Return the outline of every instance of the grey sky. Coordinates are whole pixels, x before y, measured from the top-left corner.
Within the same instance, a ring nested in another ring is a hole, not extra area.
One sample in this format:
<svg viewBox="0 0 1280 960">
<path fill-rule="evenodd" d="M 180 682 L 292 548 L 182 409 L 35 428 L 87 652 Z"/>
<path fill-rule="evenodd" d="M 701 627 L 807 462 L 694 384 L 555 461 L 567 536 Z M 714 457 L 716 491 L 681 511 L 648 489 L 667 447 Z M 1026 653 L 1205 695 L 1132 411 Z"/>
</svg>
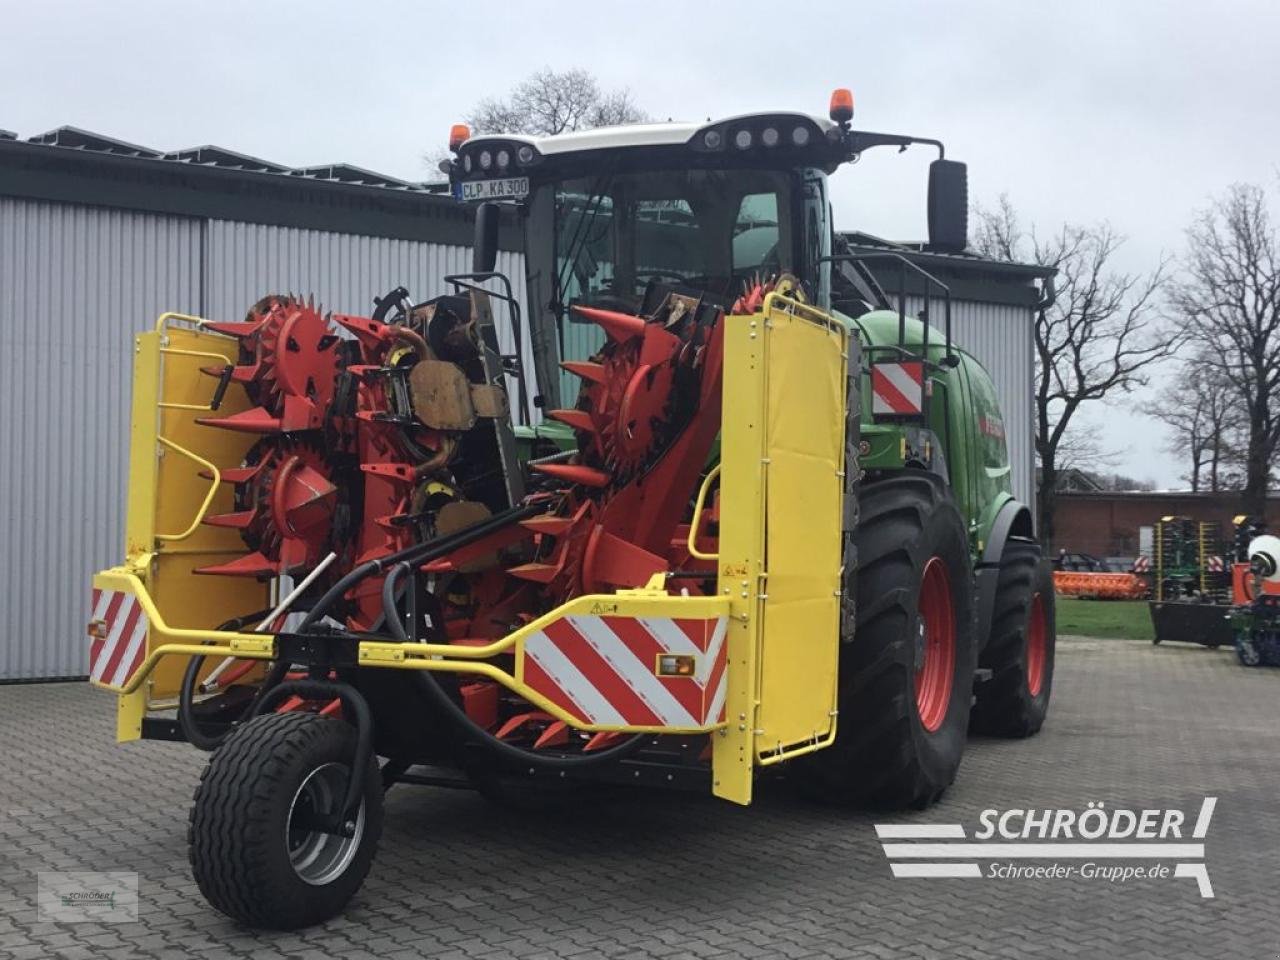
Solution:
<svg viewBox="0 0 1280 960">
<path fill-rule="evenodd" d="M 1275 183 L 1280 160 L 1280 5 L 1271 0 L 1224 2 L 864 2 L 820 3 L 571 2 L 484 6 L 436 3 L 222 2 L 201 4 L 0 2 L 5 41 L 0 64 L 0 126 L 27 136 L 67 123 L 165 150 L 211 143 L 292 165 L 344 161 L 413 180 L 431 175 L 421 157 L 444 146 L 449 126 L 482 96 L 500 94 L 535 68 L 582 66 L 608 86 L 626 86 L 653 116 L 690 119 L 775 108 L 824 112 L 831 87 L 853 87 L 859 127 L 939 137 L 970 166 L 971 196 L 982 202 L 1006 191 L 1027 218 L 1047 229 L 1063 220 L 1110 220 L 1131 238 L 1121 257 L 1125 269 L 1148 270 L 1163 252 L 1177 252 L 1191 212 L 1232 181 Z M 923 235 L 925 150 L 899 156 L 882 151 L 835 175 L 837 224 L 904 240 Z M 1089 414 L 1128 473 L 1173 485 L 1180 466 L 1161 450 L 1161 429 L 1124 411 L 1138 400 L 1120 397 Z"/>
</svg>

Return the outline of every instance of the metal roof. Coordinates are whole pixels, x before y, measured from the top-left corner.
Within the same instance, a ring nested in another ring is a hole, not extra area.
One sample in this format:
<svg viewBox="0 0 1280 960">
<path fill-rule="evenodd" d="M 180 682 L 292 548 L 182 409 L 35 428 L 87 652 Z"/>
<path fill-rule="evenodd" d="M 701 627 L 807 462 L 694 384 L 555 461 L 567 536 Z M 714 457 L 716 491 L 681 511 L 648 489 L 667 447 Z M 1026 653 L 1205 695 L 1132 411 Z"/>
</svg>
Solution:
<svg viewBox="0 0 1280 960">
<path fill-rule="evenodd" d="M 1008 276 L 1019 276 L 1029 279 L 1049 278 L 1057 273 L 1056 268 L 1042 265 L 992 259 L 972 252 L 951 253 L 931 250 L 925 242 L 894 242 L 859 231 L 840 231 L 841 235 L 855 252 L 897 252 L 908 256 L 914 262 L 926 267 L 930 265 L 960 269 L 979 269 Z"/>
<path fill-rule="evenodd" d="M 256 172 L 285 173 L 289 171 L 288 167 L 213 145 L 207 145 L 170 152 L 163 155 L 162 159 L 183 161 L 190 163 L 231 168 Z"/>
<path fill-rule="evenodd" d="M 162 154 L 158 151 L 72 126 L 67 125 L 27 139 L 32 143 L 127 156 L 157 158 Z"/>
<path fill-rule="evenodd" d="M 253 223 L 466 246 L 472 242 L 474 210 L 448 196 L 447 183 L 410 181 L 342 163 L 293 167 L 210 144 L 170 150 L 153 149 L 68 125 L 25 139 L 0 137 L 0 195 L 40 201 L 116 208 L 178 216 Z M 519 250 L 521 239 L 510 211 L 503 211 L 500 249 Z"/>
<path fill-rule="evenodd" d="M 206 145 L 168 151 L 164 151 L 131 143 L 65 124 L 53 130 L 27 138 L 27 143 L 87 152 L 221 168 L 256 174 L 298 177 L 404 191 L 438 193 L 442 186 L 436 182 L 414 182 L 370 171 L 345 162 L 294 168 L 214 145 Z M 18 140 L 15 133 L 7 137 L 0 130 L 0 139 Z"/>
</svg>

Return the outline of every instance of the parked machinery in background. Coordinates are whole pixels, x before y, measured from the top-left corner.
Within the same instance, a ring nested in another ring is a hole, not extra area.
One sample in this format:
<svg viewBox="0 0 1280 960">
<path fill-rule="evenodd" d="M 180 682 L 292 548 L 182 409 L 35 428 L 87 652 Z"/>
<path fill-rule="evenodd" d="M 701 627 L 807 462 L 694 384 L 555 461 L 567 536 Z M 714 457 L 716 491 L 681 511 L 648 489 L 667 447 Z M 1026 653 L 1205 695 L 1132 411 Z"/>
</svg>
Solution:
<svg viewBox="0 0 1280 960">
<path fill-rule="evenodd" d="M 1072 553 L 1062 550 L 1054 563 L 1054 580 L 1056 593 L 1061 596 L 1071 596 L 1084 599 L 1141 600 L 1149 595 L 1147 583 L 1137 573 L 1112 566 L 1105 560 L 1086 553 Z"/>
<path fill-rule="evenodd" d="M 1233 602 L 1230 621 L 1237 653 L 1241 663 L 1247 666 L 1280 665 L 1280 537 L 1265 533 L 1265 521 L 1245 516 L 1234 518 L 1236 529 L 1234 562 L 1231 570 Z"/>
<path fill-rule="evenodd" d="M 1184 517 L 1165 516 L 1155 524 L 1153 585 L 1150 610 L 1154 628 L 1153 642 L 1174 641 L 1197 643 L 1214 648 L 1232 642 L 1232 631 L 1227 619 L 1227 608 L 1231 601 L 1231 577 L 1224 557 L 1228 552 L 1221 541 L 1218 524 Z"/>
</svg>

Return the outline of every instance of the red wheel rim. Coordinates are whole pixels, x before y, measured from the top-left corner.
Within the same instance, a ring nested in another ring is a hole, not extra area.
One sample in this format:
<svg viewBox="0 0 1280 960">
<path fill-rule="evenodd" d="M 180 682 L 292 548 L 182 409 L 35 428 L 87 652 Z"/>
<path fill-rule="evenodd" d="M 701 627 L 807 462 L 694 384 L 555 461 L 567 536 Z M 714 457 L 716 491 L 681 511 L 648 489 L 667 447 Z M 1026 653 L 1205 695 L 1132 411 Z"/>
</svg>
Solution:
<svg viewBox="0 0 1280 960">
<path fill-rule="evenodd" d="M 1027 681 L 1029 692 L 1033 697 L 1038 695 L 1042 687 L 1046 655 L 1047 625 L 1042 595 L 1038 593 L 1033 596 L 1027 631 L 1027 644 L 1026 663 Z"/>
<path fill-rule="evenodd" d="M 949 575 L 942 560 L 935 556 L 928 561 L 923 572 L 919 603 L 919 611 L 921 636 L 917 648 L 915 687 L 917 710 L 922 726 L 929 732 L 936 732 L 945 720 L 950 702 L 956 652 L 956 626 Z"/>
</svg>

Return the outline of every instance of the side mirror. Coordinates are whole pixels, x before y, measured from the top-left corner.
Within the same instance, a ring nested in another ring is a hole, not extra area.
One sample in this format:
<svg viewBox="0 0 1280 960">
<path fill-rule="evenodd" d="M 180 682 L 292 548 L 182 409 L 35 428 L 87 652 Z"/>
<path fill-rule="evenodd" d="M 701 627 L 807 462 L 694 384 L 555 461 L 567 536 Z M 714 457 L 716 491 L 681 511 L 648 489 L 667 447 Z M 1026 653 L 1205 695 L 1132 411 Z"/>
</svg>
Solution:
<svg viewBox="0 0 1280 960">
<path fill-rule="evenodd" d="M 473 273 L 485 273 L 494 271 L 498 250 L 499 206 L 492 202 L 481 202 L 475 211 L 472 269 Z"/>
<path fill-rule="evenodd" d="M 961 162 L 939 159 L 930 164 L 929 172 L 927 206 L 929 242 L 931 247 L 950 252 L 962 252 L 967 245 L 968 201 L 967 184 L 967 166 Z"/>
</svg>

